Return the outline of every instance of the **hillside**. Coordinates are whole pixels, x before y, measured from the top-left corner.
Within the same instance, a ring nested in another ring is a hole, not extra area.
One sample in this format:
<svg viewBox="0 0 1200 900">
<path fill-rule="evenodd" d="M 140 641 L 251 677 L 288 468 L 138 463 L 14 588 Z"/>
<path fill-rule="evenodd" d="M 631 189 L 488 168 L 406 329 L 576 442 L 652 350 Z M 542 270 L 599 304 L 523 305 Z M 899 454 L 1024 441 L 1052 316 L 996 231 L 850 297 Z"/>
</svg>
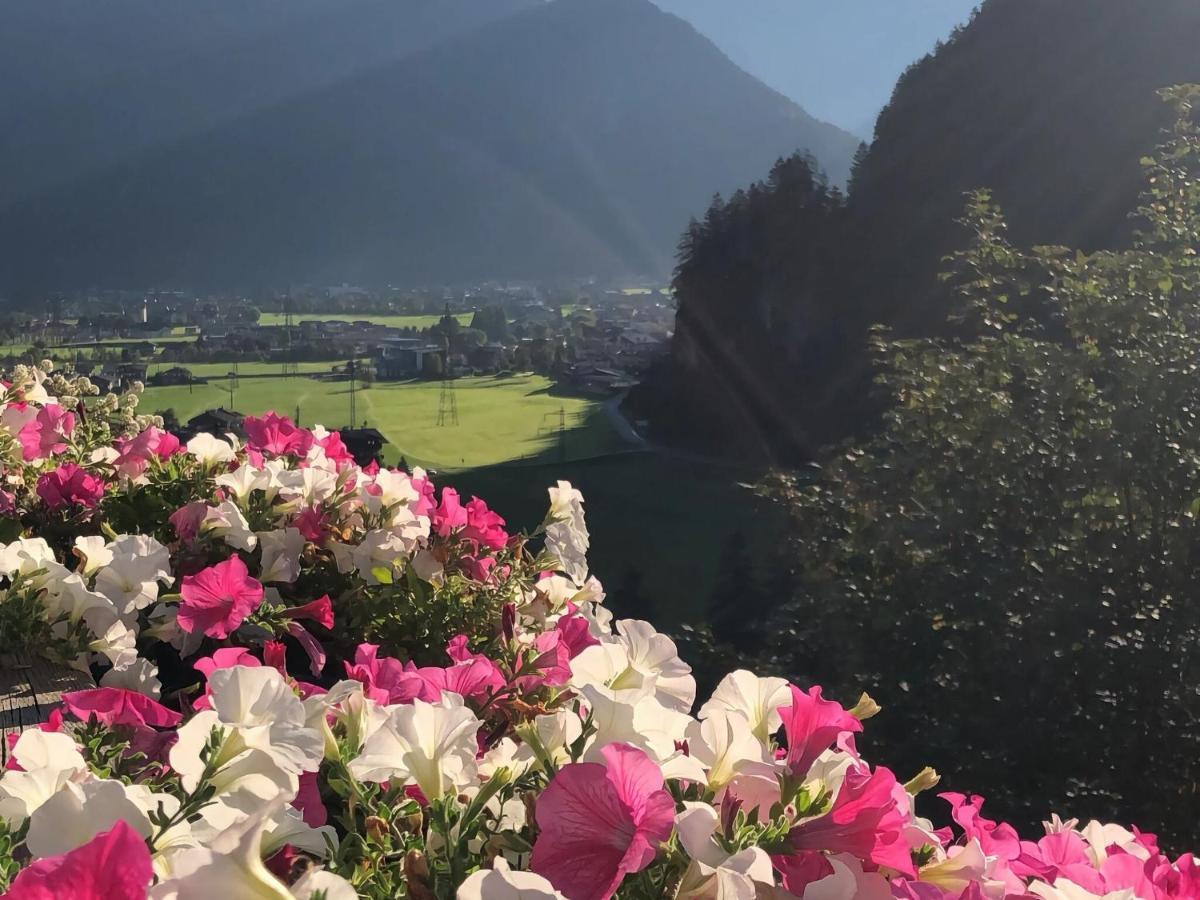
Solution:
<svg viewBox="0 0 1200 900">
<path fill-rule="evenodd" d="M 5 26 L 0 32 L 0 108 L 5 110 L 6 129 L 0 137 L 0 167 L 7 175 L 0 185 L 0 206 L 219 125 L 383 65 L 534 4 L 535 0 L 203 0 L 104 0 L 12 0 L 4 5 Z"/>
<path fill-rule="evenodd" d="M 1010 220 L 1012 240 L 1021 245 L 1060 244 L 1092 249 L 1123 245 L 1133 230 L 1126 211 L 1134 208 L 1142 182 L 1140 159 L 1157 144 L 1170 115 L 1155 92 L 1171 84 L 1200 81 L 1200 5 L 1192 0 L 988 0 L 973 21 L 938 51 L 906 72 L 878 122 L 874 144 L 855 178 L 852 206 L 861 227 L 861 244 L 871 254 L 870 287 L 880 295 L 879 316 L 918 333 L 939 325 L 944 308 L 933 287 L 940 258 L 962 240 L 954 222 L 962 213 L 964 192 L 989 187 Z"/>
<path fill-rule="evenodd" d="M 663 273 L 669 269 L 679 231 L 716 190 L 730 191 L 796 148 L 807 148 L 838 178 L 856 145 L 849 135 L 814 120 L 790 101 L 745 74 L 688 25 L 644 0 L 556 0 L 461 35 L 408 58 L 246 115 L 10 206 L 0 222 L 0 239 L 16 250 L 0 262 L 0 288 L 14 292 L 86 284 L 135 286 L 160 283 L 206 286 L 270 284 L 306 280 L 417 281 L 583 274 Z"/>
</svg>

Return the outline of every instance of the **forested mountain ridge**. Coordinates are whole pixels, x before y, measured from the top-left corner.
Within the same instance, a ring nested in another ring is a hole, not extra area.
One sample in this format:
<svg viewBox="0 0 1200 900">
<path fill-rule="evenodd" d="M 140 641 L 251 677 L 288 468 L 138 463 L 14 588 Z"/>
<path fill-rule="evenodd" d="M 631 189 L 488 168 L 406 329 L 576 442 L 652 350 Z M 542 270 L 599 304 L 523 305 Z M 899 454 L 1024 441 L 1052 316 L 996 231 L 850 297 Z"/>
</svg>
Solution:
<svg viewBox="0 0 1200 900">
<path fill-rule="evenodd" d="M 1092 250 L 1126 245 L 1134 227 L 1129 215 L 1142 184 L 1141 160 L 1153 149 L 1171 118 L 1157 91 L 1174 84 L 1200 81 L 1200 5 L 1192 0 L 987 0 L 970 23 L 904 75 L 878 121 L 873 144 L 855 173 L 851 205 L 876 288 L 883 291 L 880 319 L 920 333 L 939 325 L 945 305 L 933 286 L 941 258 L 962 244 L 955 220 L 961 216 L 966 191 L 988 188 L 1009 219 L 1011 239 L 1018 245 L 1060 244 Z"/>
<path fill-rule="evenodd" d="M 0 238 L 15 250 L 0 263 L 0 288 L 16 292 L 90 284 L 226 286 L 312 281 L 429 282 L 479 278 L 667 272 L 680 225 L 702 209 L 714 189 L 731 190 L 766 168 L 777 155 L 808 148 L 836 177 L 847 170 L 855 139 L 822 123 L 739 69 L 689 25 L 643 0 L 554 0 L 469 31 L 409 57 L 246 115 L 10 206 L 0 221 Z"/>
<path fill-rule="evenodd" d="M 868 329 L 878 322 L 904 335 L 945 334 L 951 296 L 936 278 L 946 255 L 962 245 L 967 235 L 958 226 L 968 190 L 987 189 L 1011 222 L 1011 238 L 1016 245 L 1059 244 L 1090 250 L 1127 245 L 1142 174 L 1141 160 L 1158 142 L 1171 114 L 1157 93 L 1175 83 L 1200 82 L 1200 5 L 1191 0 L 1133 3 L 1122 0 L 988 0 L 973 20 L 904 76 L 878 122 L 874 144 L 856 158 L 848 199 L 806 185 L 791 196 L 757 186 L 727 202 L 721 201 L 685 237 L 676 277 L 679 311 L 672 362 L 642 398 L 644 413 L 663 424 L 666 436 L 789 461 L 811 459 L 820 447 L 874 423 Z M 747 223 L 769 240 L 745 241 Z M 803 248 L 779 262 L 776 246 Z M 723 345 L 711 339 L 727 328 L 733 337 Z M 708 398 L 692 385 L 717 383 Z M 805 184 L 793 171 L 792 184 Z"/>
</svg>

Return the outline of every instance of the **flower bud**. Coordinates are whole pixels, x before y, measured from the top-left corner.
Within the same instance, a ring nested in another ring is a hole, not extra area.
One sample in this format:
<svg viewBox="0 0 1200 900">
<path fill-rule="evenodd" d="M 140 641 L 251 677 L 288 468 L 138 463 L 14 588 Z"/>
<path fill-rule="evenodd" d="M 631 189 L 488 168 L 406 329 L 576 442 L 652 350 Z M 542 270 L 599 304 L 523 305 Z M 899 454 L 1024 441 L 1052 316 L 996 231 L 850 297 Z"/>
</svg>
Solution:
<svg viewBox="0 0 1200 900">
<path fill-rule="evenodd" d="M 940 776 L 932 767 L 926 767 L 909 781 L 904 786 L 906 791 L 910 794 L 915 796 L 923 791 L 929 790 L 935 787 L 940 781 Z"/>
<path fill-rule="evenodd" d="M 850 714 L 861 721 L 864 721 L 878 714 L 882 709 L 868 694 L 864 692 L 859 699 L 855 707 L 849 710 Z"/>
</svg>

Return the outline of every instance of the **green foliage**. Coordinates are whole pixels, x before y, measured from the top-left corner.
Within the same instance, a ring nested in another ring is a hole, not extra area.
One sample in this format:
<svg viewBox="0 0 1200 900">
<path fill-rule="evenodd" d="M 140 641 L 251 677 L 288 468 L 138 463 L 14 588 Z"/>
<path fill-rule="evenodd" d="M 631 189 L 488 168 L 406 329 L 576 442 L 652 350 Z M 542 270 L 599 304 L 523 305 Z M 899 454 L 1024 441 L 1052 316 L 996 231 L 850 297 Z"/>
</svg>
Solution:
<svg viewBox="0 0 1200 900">
<path fill-rule="evenodd" d="M 1174 840 L 1198 835 L 1193 814 L 1200 769 L 1193 747 L 1200 738 L 1200 606 L 1194 600 L 1200 565 L 1200 290 L 1200 136 L 1192 108 L 1197 88 L 1167 91 L 1179 120 L 1171 139 L 1148 164 L 1148 187 L 1140 213 L 1145 222 L 1132 250 L 1089 255 L 1052 247 L 1021 252 L 1005 240 L 1003 219 L 986 192 L 973 196 L 965 221 L 974 236 L 970 248 L 948 259 L 948 281 L 960 297 L 955 338 L 902 340 L 876 334 L 879 382 L 893 401 L 878 438 L 844 448 L 814 475 L 779 478 L 769 490 L 790 511 L 795 590 L 761 631 L 770 665 L 796 679 L 819 681 L 841 695 L 867 688 L 888 710 L 874 731 L 905 766 L 933 763 L 953 787 L 967 783 L 995 800 L 995 814 L 1030 820 L 1067 801 L 1083 816 L 1108 814 L 1115 805 Z"/>
</svg>

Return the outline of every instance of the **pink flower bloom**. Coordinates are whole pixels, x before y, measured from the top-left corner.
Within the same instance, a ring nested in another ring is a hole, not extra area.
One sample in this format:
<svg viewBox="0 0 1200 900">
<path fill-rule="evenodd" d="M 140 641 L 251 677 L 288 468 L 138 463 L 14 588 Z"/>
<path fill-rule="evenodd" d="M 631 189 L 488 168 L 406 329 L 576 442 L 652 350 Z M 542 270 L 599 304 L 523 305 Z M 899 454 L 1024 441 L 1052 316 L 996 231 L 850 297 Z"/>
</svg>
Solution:
<svg viewBox="0 0 1200 900">
<path fill-rule="evenodd" d="M 805 888 L 810 884 L 834 874 L 834 869 L 825 854 L 817 851 L 806 851 L 788 856 L 772 856 L 772 862 L 775 868 L 780 873 L 783 888 L 798 897 L 803 896 Z"/>
<path fill-rule="evenodd" d="M 449 487 L 442 489 L 441 503 L 433 513 L 432 521 L 433 529 L 438 535 L 445 538 L 461 528 L 465 528 L 468 522 L 468 514 L 466 509 L 461 505 L 457 491 Z"/>
<path fill-rule="evenodd" d="M 431 480 L 427 477 L 412 477 L 412 486 L 418 492 L 420 496 L 417 502 L 412 508 L 413 513 L 418 516 L 426 516 L 432 519 L 437 505 L 435 498 L 435 488 Z"/>
<path fill-rule="evenodd" d="M 137 477 L 143 474 L 151 459 L 166 460 L 181 450 L 179 439 L 172 434 L 156 427 L 150 426 L 134 437 L 126 439 L 118 439 L 115 445 L 120 454 L 115 463 L 117 470 L 130 477 Z"/>
<path fill-rule="evenodd" d="M 670 793 L 664 790 L 661 769 L 644 752 L 628 745 L 612 744 L 601 751 L 607 764 L 580 763 L 563 766 L 537 801 L 536 820 L 541 831 L 533 850 L 530 869 L 547 878 L 557 890 L 574 900 L 607 900 L 612 897 L 627 874 L 639 872 L 653 861 L 659 844 L 667 840 L 672 832 L 675 805 Z"/>
<path fill-rule="evenodd" d="M 61 856 L 37 860 L 18 874 L 5 896 L 6 900 L 144 900 L 153 875 L 150 852 L 141 836 L 124 821 L 118 821 L 110 831 L 99 834 L 86 844 Z"/>
<path fill-rule="evenodd" d="M 264 595 L 263 585 L 249 575 L 245 563 L 236 555 L 225 561 L 184 579 L 181 590 L 182 600 L 180 604 L 177 621 L 182 630 L 192 633 L 199 631 L 210 637 L 224 639 L 261 605 Z"/>
<path fill-rule="evenodd" d="M 331 600 L 327 594 L 320 598 L 302 606 L 289 609 L 284 611 L 284 615 L 295 620 L 306 620 L 313 621 L 328 629 L 333 629 L 335 622 Z"/>
<path fill-rule="evenodd" d="M 207 504 L 201 501 L 196 501 L 187 504 L 170 515 L 168 520 L 173 527 L 180 541 L 187 543 L 192 542 L 198 535 L 200 526 L 206 516 L 208 508 Z"/>
<path fill-rule="evenodd" d="M 48 473 L 42 475 L 37 482 L 37 493 L 50 509 L 54 510 L 67 506 L 82 506 L 90 509 L 96 507 L 103 497 L 106 486 L 104 481 L 73 463 L 67 463 Z"/>
<path fill-rule="evenodd" d="M 0 516 L 8 517 L 16 514 L 17 508 L 15 494 L 5 490 L 0 490 Z"/>
<path fill-rule="evenodd" d="M 18 439 L 22 447 L 24 460 L 44 459 L 64 451 L 67 447 L 66 439 L 75 431 L 75 414 L 56 404 L 51 404 L 41 408 L 34 419 L 26 423 L 19 432 Z"/>
<path fill-rule="evenodd" d="M 467 539 L 494 550 L 502 549 L 508 542 L 509 536 L 505 528 L 505 520 L 487 507 L 486 503 L 478 498 L 473 498 L 466 506 L 467 523 L 462 535 Z"/>
<path fill-rule="evenodd" d="M 287 678 L 286 651 L 286 647 L 281 641 L 269 641 L 264 644 L 263 651 L 263 659 L 265 664 L 277 670 Z"/>
<path fill-rule="evenodd" d="M 228 647 L 216 650 L 212 656 L 200 658 L 193 662 L 193 667 L 208 679 L 217 670 L 236 666 L 253 667 L 258 667 L 262 665 L 258 658 L 242 647 Z"/>
<path fill-rule="evenodd" d="M 244 423 L 248 446 L 253 450 L 269 453 L 276 456 L 288 455 L 304 457 L 313 446 L 314 440 L 311 431 L 297 427 L 293 421 L 274 412 L 269 412 L 263 417 L 246 416 Z"/>
<path fill-rule="evenodd" d="M 106 726 L 148 726 L 173 728 L 181 723 L 182 716 L 141 693 L 114 687 L 102 687 L 64 694 L 62 699 L 65 706 L 74 716 L 85 722 L 93 718 Z"/>
<path fill-rule="evenodd" d="M 572 659 L 589 646 L 599 645 L 600 641 L 591 633 L 587 619 L 580 615 L 571 614 L 560 617 L 555 627 L 556 631 L 560 634 L 562 642 L 567 646 Z"/>
<path fill-rule="evenodd" d="M 406 668 L 400 661 L 389 657 L 377 658 L 378 646 L 364 643 L 359 645 L 356 651 L 354 664 L 345 663 L 347 677 L 362 682 L 366 696 L 378 703 L 388 705 L 410 702 L 419 696 L 426 686 L 423 680 L 412 667 Z"/>
<path fill-rule="evenodd" d="M 298 529 L 307 541 L 320 545 L 324 543 L 328 527 L 328 518 L 319 507 L 312 506 L 304 508 L 299 515 L 295 517 L 291 524 Z"/>
<path fill-rule="evenodd" d="M 354 463 L 353 457 L 344 443 L 339 432 L 332 432 L 324 438 L 315 442 L 324 452 L 326 459 L 334 463 L 340 472 L 344 467 Z"/>
<path fill-rule="evenodd" d="M 892 772 L 885 768 L 877 768 L 872 774 L 854 768 L 848 772 L 829 812 L 821 817 L 802 823 L 790 833 L 789 840 L 794 849 L 801 851 L 815 850 L 851 854 L 863 862 L 887 867 L 910 877 L 916 877 L 909 847 L 903 832 L 908 820 L 898 806 L 893 791 L 898 782 Z"/>
<path fill-rule="evenodd" d="M 952 806 L 952 818 L 963 829 L 965 838 L 978 840 L 985 854 L 1011 862 L 1022 856 L 1022 850 L 1035 847 L 1027 843 L 1023 846 L 1015 829 L 1007 823 L 999 823 L 985 818 L 981 815 L 984 798 L 977 795 L 967 796 L 960 793 L 945 792 L 938 795 Z M 1028 870 L 1023 874 L 1033 874 Z"/>
<path fill-rule="evenodd" d="M 328 820 L 328 812 L 322 800 L 319 785 L 318 774 L 314 772 L 304 772 L 299 777 L 299 790 L 291 805 L 301 812 L 304 822 L 311 827 L 316 828 L 324 826 Z"/>
<path fill-rule="evenodd" d="M 460 564 L 464 573 L 473 580 L 482 583 L 490 583 L 497 561 L 491 557 L 478 558 L 469 555 L 461 558 Z"/>
<path fill-rule="evenodd" d="M 822 688 L 814 687 L 806 693 L 791 685 L 792 705 L 778 709 L 782 717 L 788 745 L 787 764 L 789 770 L 793 775 L 803 778 L 808 772 L 817 757 L 835 743 L 843 734 L 862 732 L 862 724 L 839 704 L 822 698 Z"/>
</svg>

